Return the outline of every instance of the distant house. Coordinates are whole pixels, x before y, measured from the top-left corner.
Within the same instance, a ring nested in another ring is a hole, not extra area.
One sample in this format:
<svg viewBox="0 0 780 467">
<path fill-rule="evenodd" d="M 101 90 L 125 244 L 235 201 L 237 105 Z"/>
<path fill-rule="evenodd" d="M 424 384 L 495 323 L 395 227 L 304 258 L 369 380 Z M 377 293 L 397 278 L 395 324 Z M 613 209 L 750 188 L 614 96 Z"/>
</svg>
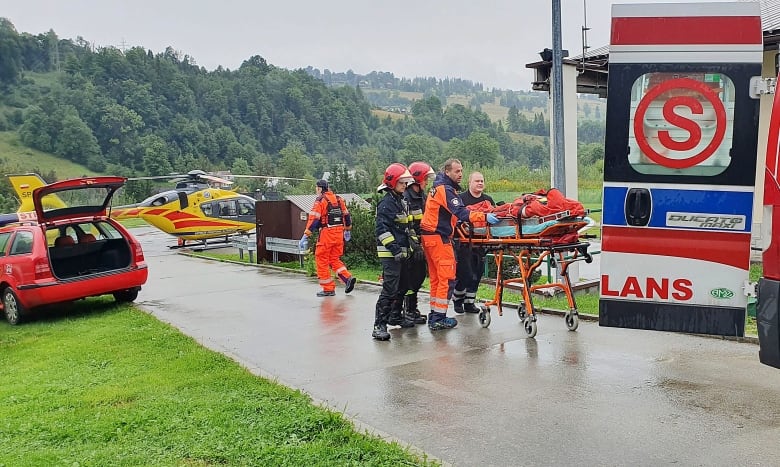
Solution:
<svg viewBox="0 0 780 467">
<path fill-rule="evenodd" d="M 299 222 L 298 225 L 300 228 L 300 234 L 302 235 L 308 220 L 308 214 L 313 207 L 317 195 L 313 194 L 309 195 L 289 195 L 285 198 L 290 201 L 294 207 L 293 212 L 297 210 Z M 370 209 L 371 205 L 357 194 L 351 193 L 346 194 L 338 194 L 338 196 L 342 197 L 347 205 L 348 206 L 353 203 L 356 203 L 363 208 Z"/>
<path fill-rule="evenodd" d="M 315 193 L 308 195 L 287 195 L 284 200 L 272 201 L 257 201 L 256 208 L 258 222 L 262 224 L 259 230 L 258 247 L 258 258 L 270 259 L 270 253 L 266 251 L 264 247 L 266 237 L 274 237 L 290 239 L 298 239 L 302 236 L 308 222 L 308 213 L 312 210 L 316 197 Z M 358 195 L 353 193 L 337 195 L 343 198 L 348 206 L 354 203 L 369 210 L 372 206 Z"/>
</svg>

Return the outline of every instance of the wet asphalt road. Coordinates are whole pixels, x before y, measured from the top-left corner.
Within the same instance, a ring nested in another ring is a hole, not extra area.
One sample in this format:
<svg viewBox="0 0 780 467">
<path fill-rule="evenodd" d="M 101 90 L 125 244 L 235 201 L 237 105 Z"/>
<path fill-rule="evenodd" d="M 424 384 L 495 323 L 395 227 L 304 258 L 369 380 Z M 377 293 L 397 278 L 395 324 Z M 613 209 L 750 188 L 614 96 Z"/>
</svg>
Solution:
<svg viewBox="0 0 780 467">
<path fill-rule="evenodd" d="M 780 465 L 780 371 L 758 363 L 758 345 L 671 333 L 604 328 L 581 320 L 578 332 L 568 332 L 561 317 L 540 315 L 537 338 L 528 340 L 513 311 L 494 317 L 490 328 L 482 329 L 473 315 L 460 316 L 457 329 L 432 333 L 425 327 L 392 330 L 390 342 L 375 342 L 370 337 L 378 288 L 359 284 L 350 296 L 339 286 L 336 297 L 316 298 L 317 280 L 291 273 L 187 257 L 166 249 L 173 239 L 150 228 L 132 230 L 144 244 L 151 277 L 137 299 L 140 306 L 208 347 L 223 352 L 255 372 L 304 391 L 361 422 L 452 464 L 465 466 L 568 465 Z"/>
</svg>

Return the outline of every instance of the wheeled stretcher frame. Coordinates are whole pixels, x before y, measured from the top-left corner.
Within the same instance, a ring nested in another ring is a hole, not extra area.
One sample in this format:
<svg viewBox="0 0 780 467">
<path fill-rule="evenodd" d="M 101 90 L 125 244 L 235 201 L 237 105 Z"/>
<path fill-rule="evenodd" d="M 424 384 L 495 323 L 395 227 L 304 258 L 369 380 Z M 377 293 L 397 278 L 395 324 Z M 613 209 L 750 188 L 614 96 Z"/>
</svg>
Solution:
<svg viewBox="0 0 780 467">
<path fill-rule="evenodd" d="M 567 211 L 543 218 L 521 219 L 501 217 L 499 224 L 503 224 L 504 231 L 501 236 L 495 235 L 496 227 L 489 226 L 483 229 L 475 229 L 468 223 L 458 225 L 455 230 L 457 239 L 463 244 L 467 243 L 473 248 L 481 248 L 487 252 L 493 252 L 496 264 L 496 287 L 493 299 L 481 305 L 481 310 L 478 315 L 481 326 L 486 329 L 491 323 L 491 306 L 496 306 L 499 316 L 503 315 L 503 290 L 509 284 L 522 284 L 522 302 L 516 310 L 528 337 L 533 338 L 537 334 L 536 313 L 532 299 L 532 292 L 542 289 L 559 289 L 564 291 L 568 301 L 569 309 L 565 314 L 566 327 L 571 331 L 576 331 L 579 321 L 576 301 L 572 291 L 568 268 L 571 263 L 578 261 L 592 262 L 592 257 L 588 252 L 589 243 L 578 241 L 571 243 L 561 244 L 555 241 L 565 235 L 577 232 L 590 224 L 587 219 L 580 217 L 569 217 Z M 533 285 L 531 277 L 540 266 L 549 262 L 557 270 L 562 281 Z M 504 254 L 516 259 L 521 277 L 504 279 L 502 273 Z M 544 227 L 531 234 L 523 232 L 523 222 L 536 222 Z M 514 234 L 511 234 L 511 226 L 514 226 Z M 509 236 L 505 229 L 510 226 Z"/>
</svg>

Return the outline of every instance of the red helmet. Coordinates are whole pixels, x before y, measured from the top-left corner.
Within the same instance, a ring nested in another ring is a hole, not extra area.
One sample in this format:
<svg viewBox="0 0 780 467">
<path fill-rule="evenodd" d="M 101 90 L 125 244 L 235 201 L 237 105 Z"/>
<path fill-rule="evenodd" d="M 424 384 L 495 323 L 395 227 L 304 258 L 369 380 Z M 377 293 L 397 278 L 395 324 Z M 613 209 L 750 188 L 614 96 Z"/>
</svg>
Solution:
<svg viewBox="0 0 780 467">
<path fill-rule="evenodd" d="M 381 191 L 387 188 L 394 189 L 399 182 L 412 183 L 414 179 L 405 166 L 400 163 L 394 163 L 389 165 L 385 171 L 382 185 L 377 188 L 377 191 Z"/>
<path fill-rule="evenodd" d="M 410 164 L 408 169 L 415 181 L 415 183 L 422 184 L 426 179 L 435 177 L 435 173 L 429 164 L 424 162 L 418 161 Z"/>
</svg>

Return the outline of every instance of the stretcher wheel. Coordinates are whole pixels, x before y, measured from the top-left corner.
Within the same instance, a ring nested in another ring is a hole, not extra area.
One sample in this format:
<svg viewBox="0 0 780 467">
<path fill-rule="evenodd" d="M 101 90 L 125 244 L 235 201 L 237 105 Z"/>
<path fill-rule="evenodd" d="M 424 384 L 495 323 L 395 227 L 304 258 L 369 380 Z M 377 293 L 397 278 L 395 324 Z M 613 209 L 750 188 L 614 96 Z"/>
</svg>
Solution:
<svg viewBox="0 0 780 467">
<path fill-rule="evenodd" d="M 524 324 L 524 328 L 528 337 L 530 338 L 534 338 L 536 336 L 537 332 L 537 325 L 535 320 L 532 320 L 530 317 L 525 319 Z"/>
<path fill-rule="evenodd" d="M 517 309 L 517 314 L 520 321 L 524 321 L 526 318 L 526 313 L 525 308 L 523 304 L 520 304 Z"/>
<path fill-rule="evenodd" d="M 569 331 L 574 331 L 578 328 L 579 320 L 577 312 L 573 313 L 569 312 L 564 316 L 567 327 Z"/>
<path fill-rule="evenodd" d="M 490 309 L 486 307 L 482 307 L 481 311 L 479 312 L 478 317 L 480 324 L 482 328 L 488 328 L 491 322 L 491 318 Z"/>
</svg>

